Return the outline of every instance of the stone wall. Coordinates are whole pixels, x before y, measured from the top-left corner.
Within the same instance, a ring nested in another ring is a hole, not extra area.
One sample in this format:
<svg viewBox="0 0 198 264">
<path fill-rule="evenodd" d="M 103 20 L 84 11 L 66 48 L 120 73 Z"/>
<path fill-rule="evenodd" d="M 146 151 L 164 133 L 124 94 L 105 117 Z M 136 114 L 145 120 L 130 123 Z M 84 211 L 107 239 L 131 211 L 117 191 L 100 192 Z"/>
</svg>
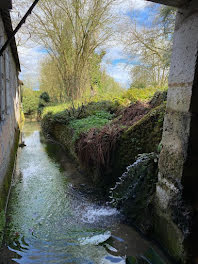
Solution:
<svg viewBox="0 0 198 264">
<path fill-rule="evenodd" d="M 12 52 L 10 47 L 8 47 L 0 59 L 0 213 L 5 207 L 11 179 L 17 146 L 19 134 L 20 108 L 20 89 L 18 83 L 18 72 L 15 61 L 13 57 Z M 7 37 L 5 31 L 3 22 L 0 16 L 0 47 L 4 44 Z"/>
<path fill-rule="evenodd" d="M 160 156 L 158 182 L 156 190 L 156 207 L 155 232 L 159 240 L 168 251 L 171 256 L 180 263 L 186 263 L 189 252 L 186 249 L 185 243 L 191 231 L 191 213 L 193 216 L 193 203 L 196 203 L 198 181 L 197 177 L 198 145 L 197 135 L 198 127 L 198 106 L 197 102 L 198 98 L 198 83 L 197 81 L 198 75 L 198 0 L 192 0 L 188 6 L 183 9 L 179 9 L 177 16 L 174 37 L 173 52 L 169 80 L 169 85 L 166 114 L 164 123 L 162 143 L 163 147 Z"/>
</svg>

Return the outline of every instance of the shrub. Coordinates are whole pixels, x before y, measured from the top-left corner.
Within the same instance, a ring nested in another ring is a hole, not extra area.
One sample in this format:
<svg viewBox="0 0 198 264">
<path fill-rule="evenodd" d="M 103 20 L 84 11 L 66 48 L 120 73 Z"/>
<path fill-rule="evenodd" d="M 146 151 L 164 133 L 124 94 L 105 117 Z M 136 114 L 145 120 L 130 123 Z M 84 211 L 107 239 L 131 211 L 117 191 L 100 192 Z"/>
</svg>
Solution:
<svg viewBox="0 0 198 264">
<path fill-rule="evenodd" d="M 50 101 L 50 97 L 48 93 L 47 92 L 43 92 L 40 96 L 40 100 L 41 98 L 44 102 L 49 103 Z"/>
<path fill-rule="evenodd" d="M 25 115 L 36 115 L 37 113 L 37 112 L 39 101 L 40 92 L 39 91 L 35 91 L 29 88 L 25 87 L 23 89 L 22 95 L 22 99 L 23 111 Z"/>
<path fill-rule="evenodd" d="M 142 89 L 136 88 L 131 88 L 124 93 L 123 98 L 126 98 L 133 102 L 138 101 L 143 101 L 143 102 L 151 100 L 151 99 L 157 91 L 163 91 L 167 90 L 167 87 L 162 87 L 158 88 L 154 87 L 150 87 Z"/>
</svg>

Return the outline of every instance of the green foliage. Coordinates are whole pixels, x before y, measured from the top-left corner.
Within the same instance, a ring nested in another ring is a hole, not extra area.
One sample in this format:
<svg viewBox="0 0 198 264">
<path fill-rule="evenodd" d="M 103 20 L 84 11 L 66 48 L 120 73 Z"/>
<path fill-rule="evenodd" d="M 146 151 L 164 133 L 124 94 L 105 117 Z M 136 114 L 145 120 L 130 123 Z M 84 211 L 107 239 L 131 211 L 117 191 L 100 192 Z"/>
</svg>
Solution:
<svg viewBox="0 0 198 264">
<path fill-rule="evenodd" d="M 52 129 L 58 124 L 69 125 L 69 128 L 73 130 L 74 133 L 73 138 L 74 142 L 82 132 L 86 132 L 93 128 L 100 128 L 107 124 L 114 117 L 114 113 L 117 111 L 116 104 L 110 101 L 102 101 L 100 102 L 92 102 L 87 104 L 76 108 L 72 107 L 65 109 L 65 105 L 61 105 L 52 107 L 47 107 L 47 109 L 44 109 L 44 113 L 42 121 L 42 128 L 45 134 L 49 134 Z M 49 109 L 54 111 L 49 112 Z"/>
<path fill-rule="evenodd" d="M 49 103 L 50 101 L 50 97 L 48 93 L 47 92 L 43 92 L 40 96 L 40 100 L 41 98 L 44 102 Z"/>
<path fill-rule="evenodd" d="M 92 102 L 77 108 L 70 108 L 60 112 L 52 113 L 47 113 L 42 120 L 42 129 L 45 135 L 49 136 L 60 142 L 63 146 L 80 164 L 86 168 L 93 181 L 106 188 L 124 172 L 127 166 L 135 161 L 136 156 L 140 153 L 155 151 L 161 139 L 162 128 L 164 112 L 164 105 L 158 107 L 149 111 L 151 106 L 138 102 L 118 111 L 118 109 L 115 102 L 104 101 L 102 102 Z"/>
<path fill-rule="evenodd" d="M 2 243 L 3 238 L 5 225 L 6 221 L 6 218 L 4 210 L 1 210 L 0 215 L 0 248 Z"/>
<path fill-rule="evenodd" d="M 71 105 L 67 103 L 63 104 L 60 104 L 52 106 L 47 106 L 43 111 L 42 116 L 44 117 L 46 114 L 51 113 L 55 114 L 58 113 L 62 112 L 69 108 Z"/>
<path fill-rule="evenodd" d="M 50 98 L 48 93 L 47 92 L 35 91 L 32 89 L 25 86 L 22 91 L 22 95 L 23 113 L 27 116 L 35 117 L 38 115 L 36 114 L 41 114 L 44 108 L 44 107 L 48 106 L 50 102 Z"/>
<path fill-rule="evenodd" d="M 54 114 L 64 112 L 64 111 L 68 112 L 69 109 L 71 113 L 72 112 L 78 110 L 79 112 L 80 108 L 84 113 L 84 116 L 82 117 L 86 117 L 89 115 L 93 114 L 98 111 L 102 110 L 113 113 L 117 110 L 120 105 L 120 102 L 117 101 L 122 99 L 120 98 L 114 98 L 113 101 L 111 97 L 111 100 L 103 100 L 99 101 L 97 100 L 95 101 L 93 100 L 89 102 L 84 105 L 84 102 L 80 101 L 75 101 L 72 105 L 71 101 L 70 103 L 54 105 L 55 106 L 49 106 L 44 109 L 42 117 L 43 116 L 44 117 L 47 113 L 51 113 L 50 112 Z M 83 111 L 82 109 L 83 107 Z"/>
<path fill-rule="evenodd" d="M 90 101 L 85 99 L 86 100 L 77 100 L 73 102 L 74 103 L 70 102 L 63 104 L 57 104 L 59 105 L 49 106 L 45 107 L 43 111 L 42 116 L 43 117 L 48 113 L 59 114 L 56 116 L 62 116 L 66 115 L 62 112 L 66 111 L 65 113 L 67 113 L 68 109 L 73 109 L 71 108 L 75 107 L 75 109 L 80 109 L 79 105 L 83 105 L 84 109 L 83 110 L 83 117 L 86 117 L 90 115 L 95 113 L 95 112 L 103 110 L 111 113 L 115 113 L 118 109 L 128 106 L 128 105 L 137 101 L 147 102 L 150 101 L 156 92 L 162 92 L 167 90 L 167 87 L 150 87 L 142 89 L 132 87 L 124 92 L 117 96 L 113 96 L 108 94 L 104 94 L 103 96 L 95 96 L 90 99 Z"/>
<path fill-rule="evenodd" d="M 111 98 L 111 100 L 98 101 L 94 102 L 94 101 L 75 107 L 79 101 L 74 102 L 74 104 L 70 103 L 52 106 L 48 106 L 44 108 L 43 115 L 42 125 L 43 131 L 47 134 L 53 134 L 54 129 L 58 124 L 67 126 L 73 136 L 72 141 L 76 141 L 81 133 L 87 132 L 92 128 L 96 128 L 100 129 L 110 122 L 114 118 L 114 114 L 119 113 L 120 108 L 123 108 L 125 104 L 127 105 L 136 102 L 137 100 L 144 101 L 150 101 L 151 97 L 155 94 L 156 88 L 135 89 L 133 88 L 125 92 L 122 96 L 115 98 Z M 152 102 L 155 107 L 160 104 L 158 96 L 155 95 L 153 98 L 155 98 L 155 102 Z M 161 126 L 162 120 L 158 118 L 157 122 L 156 127 Z M 161 88 L 162 91 L 166 88 Z M 139 150 L 137 149 L 137 155 Z"/>
<path fill-rule="evenodd" d="M 74 131 L 73 140 L 76 141 L 76 140 L 79 136 L 81 133 L 89 131 L 92 128 L 97 128 L 99 129 L 103 127 L 112 120 L 113 116 L 113 115 L 108 112 L 104 111 L 97 111 L 99 112 L 95 112 L 94 114 L 82 119 L 76 120 L 74 120 L 70 122 L 70 126 L 73 130 Z"/>
<path fill-rule="evenodd" d="M 25 115 L 36 115 L 37 113 L 38 106 L 39 102 L 40 93 L 42 92 L 38 91 L 35 91 L 30 88 L 26 87 L 24 87 L 22 91 L 22 97 L 23 111 Z"/>
<path fill-rule="evenodd" d="M 45 107 L 49 105 L 50 101 L 50 97 L 48 93 L 47 92 L 43 92 L 40 96 L 39 100 L 38 109 L 38 115 L 40 118 L 42 114 Z"/>
<path fill-rule="evenodd" d="M 53 92 L 55 99 L 61 102 L 71 99 L 73 100 L 81 98 L 86 93 L 92 91 L 101 89 L 101 81 L 100 64 L 105 52 L 98 53 L 98 51 L 109 38 L 111 38 L 114 31 L 111 25 L 118 18 L 110 11 L 114 1 L 110 0 L 74 1 L 67 2 L 63 1 L 56 2 L 56 0 L 51 0 L 47 2 L 42 0 L 38 8 L 43 13 L 42 17 L 33 16 L 33 30 L 43 45 L 48 50 L 49 54 L 48 58 L 44 62 L 41 69 L 41 75 L 42 89 L 46 87 L 50 89 L 50 96 Z"/>
<path fill-rule="evenodd" d="M 150 100 L 154 95 L 157 91 L 166 91 L 167 89 L 167 87 L 150 87 L 142 89 L 136 88 L 131 87 L 131 88 L 124 93 L 123 98 L 126 98 L 132 102 L 138 101 L 142 101 L 145 102 Z"/>
<path fill-rule="evenodd" d="M 96 102 L 92 102 L 88 103 L 85 107 L 86 114 L 87 116 L 98 113 L 99 112 L 105 111 L 108 112 L 112 113 L 116 112 L 117 108 L 117 106 L 115 102 L 111 101 L 100 101 Z"/>
<path fill-rule="evenodd" d="M 41 85 L 40 87 L 42 91 L 46 91 L 50 95 L 51 99 L 54 103 L 58 103 L 67 102 L 73 98 L 73 101 L 78 102 L 76 101 L 84 102 L 95 101 L 96 97 L 100 100 L 111 98 L 113 96 L 118 96 L 124 91 L 121 87 L 112 77 L 108 76 L 106 72 L 101 70 L 101 65 L 102 59 L 106 53 L 103 51 L 100 53 L 93 53 L 89 59 L 87 68 L 83 79 L 79 85 L 82 86 L 83 84 L 83 93 L 80 93 L 77 97 L 71 96 L 73 92 L 74 88 L 72 82 L 68 88 L 67 87 L 69 82 L 65 83 L 61 80 L 60 75 L 56 70 L 56 62 L 52 59 L 47 57 L 43 62 L 41 66 Z M 68 89 L 71 90 L 69 96 L 66 92 Z"/>
<path fill-rule="evenodd" d="M 95 91 L 95 95 L 99 97 L 103 97 L 110 98 L 118 96 L 121 96 L 124 90 L 121 87 L 113 78 L 107 75 L 105 71 L 101 72 L 101 69 L 99 73 L 100 77 L 100 86 L 95 88 L 98 88 Z"/>
</svg>

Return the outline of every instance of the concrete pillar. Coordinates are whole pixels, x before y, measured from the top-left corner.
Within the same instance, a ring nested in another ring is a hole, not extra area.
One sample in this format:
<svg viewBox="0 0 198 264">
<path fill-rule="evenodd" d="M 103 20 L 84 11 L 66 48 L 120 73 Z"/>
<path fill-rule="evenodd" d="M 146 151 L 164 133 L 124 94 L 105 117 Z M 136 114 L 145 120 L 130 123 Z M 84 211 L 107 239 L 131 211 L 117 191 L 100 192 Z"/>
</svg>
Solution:
<svg viewBox="0 0 198 264">
<path fill-rule="evenodd" d="M 169 81 L 169 86 L 167 104 L 167 110 L 164 123 L 162 143 L 163 148 L 160 154 L 159 167 L 159 179 L 156 190 L 156 205 L 155 232 L 159 240 L 174 258 L 180 262 L 186 263 L 186 249 L 184 244 L 189 234 L 191 226 L 190 222 L 191 212 L 191 206 L 195 208 L 198 189 L 198 0 L 192 0 L 188 6 L 184 9 L 179 9 L 177 14 L 176 25 L 174 36 L 173 50 Z"/>
</svg>

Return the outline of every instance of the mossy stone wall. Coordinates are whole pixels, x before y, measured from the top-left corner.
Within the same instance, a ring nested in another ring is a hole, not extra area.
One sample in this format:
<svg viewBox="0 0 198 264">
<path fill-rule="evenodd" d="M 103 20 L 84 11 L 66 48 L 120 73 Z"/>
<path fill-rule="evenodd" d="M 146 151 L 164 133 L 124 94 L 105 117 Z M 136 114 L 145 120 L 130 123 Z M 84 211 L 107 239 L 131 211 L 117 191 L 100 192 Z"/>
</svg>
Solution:
<svg viewBox="0 0 198 264">
<path fill-rule="evenodd" d="M 16 158 L 16 154 L 17 152 L 19 139 L 20 131 L 18 128 L 15 132 L 15 134 L 12 147 L 9 153 L 9 155 L 7 165 L 6 172 L 0 186 L 0 246 L 1 246 L 5 224 L 6 218 L 5 219 L 6 212 L 6 208 L 8 200 L 8 197 L 12 179 L 13 172 L 15 164 Z"/>
<path fill-rule="evenodd" d="M 159 144 L 161 140 L 162 133 L 163 121 L 165 110 L 165 104 L 163 104 L 153 109 L 147 114 L 139 121 L 130 127 L 121 134 L 120 138 L 116 141 L 115 146 L 110 153 L 111 159 L 110 163 L 107 169 L 105 166 L 97 169 L 95 165 L 84 168 L 81 163 L 81 166 L 92 179 L 95 185 L 102 186 L 108 190 L 110 186 L 114 185 L 118 177 L 120 177 L 126 169 L 126 167 L 130 165 L 135 161 L 138 154 L 151 152 L 156 151 Z M 73 131 L 71 127 L 63 123 L 59 123 L 53 120 L 52 116 L 50 114 L 45 116 L 42 122 L 42 127 L 44 134 L 51 137 L 60 143 L 69 154 L 80 164 L 75 148 L 75 143 L 73 139 Z"/>
<path fill-rule="evenodd" d="M 70 155 L 74 158 L 77 159 L 76 153 L 75 150 L 75 145 L 73 141 L 73 132 L 71 128 L 67 125 L 59 124 L 57 123 L 54 127 L 53 132 L 51 134 L 54 138 L 56 140 L 60 143 L 69 154 Z"/>
<path fill-rule="evenodd" d="M 152 110 L 140 120 L 123 133 L 118 142 L 116 148 L 115 153 L 113 153 L 112 166 L 113 170 L 112 175 L 116 178 L 122 175 L 122 174 L 126 169 L 126 167 L 135 162 L 136 158 L 138 154 L 145 153 L 156 152 L 159 144 L 161 140 L 163 127 L 163 123 L 165 111 L 165 104 L 163 104 Z"/>
</svg>

